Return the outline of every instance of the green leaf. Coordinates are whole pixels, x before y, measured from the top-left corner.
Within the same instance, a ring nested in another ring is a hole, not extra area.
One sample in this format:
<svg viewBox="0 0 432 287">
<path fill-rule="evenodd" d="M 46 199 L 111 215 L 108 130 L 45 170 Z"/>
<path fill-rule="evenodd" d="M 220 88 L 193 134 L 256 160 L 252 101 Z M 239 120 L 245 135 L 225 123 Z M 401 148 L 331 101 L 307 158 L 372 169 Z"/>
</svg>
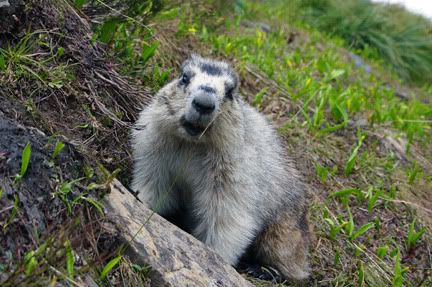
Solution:
<svg viewBox="0 0 432 287">
<path fill-rule="evenodd" d="M 365 135 L 362 135 L 360 132 L 358 136 L 359 139 L 357 145 L 353 150 L 347 162 L 346 163 L 344 171 L 345 175 L 347 175 L 351 174 L 355 164 L 358 152 L 362 144 L 365 137 Z"/>
<path fill-rule="evenodd" d="M 343 75 L 344 73 L 345 75 L 345 70 L 339 69 L 335 70 L 333 70 L 330 75 L 330 79 L 332 80 L 337 78 Z"/>
<path fill-rule="evenodd" d="M 66 267 L 68 274 L 68 275 L 72 280 L 74 277 L 74 258 L 72 250 L 70 241 L 68 239 L 65 243 L 66 253 Z"/>
<path fill-rule="evenodd" d="M 62 194 L 66 194 L 70 193 L 72 189 L 72 184 L 74 183 L 66 181 L 65 182 L 64 181 L 60 187 L 60 191 Z"/>
<path fill-rule="evenodd" d="M 325 183 L 327 180 L 329 172 L 327 167 L 321 166 L 318 162 L 315 166 L 316 173 L 318 177 L 319 177 L 321 181 Z"/>
<path fill-rule="evenodd" d="M 32 258 L 31 256 L 26 264 L 25 269 L 25 274 L 27 275 L 31 275 L 34 270 L 38 265 L 38 263 L 35 257 L 33 255 Z"/>
<path fill-rule="evenodd" d="M 403 287 L 403 277 L 401 265 L 400 260 L 400 252 L 401 251 L 397 250 L 395 262 L 394 273 L 394 277 L 392 281 L 392 286 L 395 287 Z"/>
<path fill-rule="evenodd" d="M 142 49 L 141 59 L 144 65 L 152 56 L 153 56 L 159 44 L 158 42 L 154 42 L 150 45 L 144 45 Z"/>
<path fill-rule="evenodd" d="M 349 208 L 348 210 L 349 220 L 347 225 L 346 226 L 346 230 L 349 237 L 351 237 L 353 233 L 355 225 L 354 222 L 352 214 Z"/>
<path fill-rule="evenodd" d="M 103 209 L 103 205 L 100 203 L 88 197 L 83 196 L 80 198 L 86 201 L 95 207 L 102 216 L 104 214 Z"/>
<path fill-rule="evenodd" d="M 355 164 L 358 151 L 360 147 L 361 146 L 356 146 L 352 152 L 350 156 L 350 157 L 346 163 L 344 170 L 345 175 L 347 175 L 351 174 Z"/>
<path fill-rule="evenodd" d="M 15 192 L 14 197 L 14 205 L 10 215 L 7 222 L 4 226 L 5 229 L 13 220 L 16 216 L 18 209 L 19 202 L 19 198 L 17 194 Z"/>
<path fill-rule="evenodd" d="M 87 179 L 91 179 L 93 177 L 94 173 L 94 171 L 92 167 L 86 164 L 84 164 L 83 170 L 84 174 Z"/>
<path fill-rule="evenodd" d="M 30 159 L 31 151 L 30 143 L 27 143 L 22 153 L 21 168 L 19 176 L 21 178 L 26 174 L 28 167 Z"/>
<path fill-rule="evenodd" d="M 64 55 L 65 49 L 63 47 L 59 47 L 57 50 L 57 56 L 60 57 L 63 55 Z"/>
<path fill-rule="evenodd" d="M 358 272 L 358 286 L 360 287 L 364 286 L 365 280 L 364 268 L 363 263 L 364 262 L 360 261 L 360 264 Z"/>
<path fill-rule="evenodd" d="M 415 225 L 416 219 L 414 219 L 410 225 L 409 228 L 407 238 L 407 244 L 408 248 L 412 248 L 423 235 L 426 231 L 426 228 L 424 227 L 417 232 L 416 230 L 415 232 Z"/>
<path fill-rule="evenodd" d="M 52 160 L 57 157 L 57 156 L 65 146 L 65 144 L 60 141 L 57 141 L 55 147 L 54 151 L 51 157 L 51 161 Z"/>
<path fill-rule="evenodd" d="M 121 254 L 108 262 L 103 269 L 100 275 L 100 279 L 104 279 L 111 270 L 119 263 L 122 258 Z"/>
<path fill-rule="evenodd" d="M 344 189 L 334 192 L 330 194 L 330 197 L 344 197 L 352 194 L 356 195 L 361 192 L 359 189 L 353 188 L 347 188 L 349 189 Z"/>
<path fill-rule="evenodd" d="M 377 256 L 381 259 L 383 259 L 387 253 L 389 248 L 388 245 L 386 245 L 378 247 L 376 252 Z"/>
<path fill-rule="evenodd" d="M 345 109 L 343 108 L 338 104 L 336 104 L 332 110 L 333 115 L 336 119 L 340 121 L 341 121 L 342 119 L 343 123 L 348 123 L 348 115 Z"/>
<path fill-rule="evenodd" d="M 366 232 L 370 229 L 374 227 L 375 225 L 375 224 L 371 222 L 366 224 L 365 224 L 362 226 L 353 234 L 352 235 L 350 239 L 353 240 L 354 240 L 365 233 Z"/>
<path fill-rule="evenodd" d="M 6 65 L 5 61 L 4 56 L 1 52 L 0 54 L 0 71 L 5 71 L 6 69 Z"/>
<path fill-rule="evenodd" d="M 77 8 L 81 8 L 87 1 L 88 0 L 75 0 L 75 5 Z"/>
<path fill-rule="evenodd" d="M 262 104 L 262 101 L 264 96 L 267 92 L 267 88 L 266 87 L 262 89 L 255 95 L 255 96 L 252 102 L 252 103 L 254 106 L 258 106 Z"/>
<path fill-rule="evenodd" d="M 110 19 L 103 24 L 98 34 L 98 38 L 100 42 L 106 43 L 110 42 L 113 37 L 117 27 L 117 25 L 119 21 L 118 19 Z"/>
</svg>

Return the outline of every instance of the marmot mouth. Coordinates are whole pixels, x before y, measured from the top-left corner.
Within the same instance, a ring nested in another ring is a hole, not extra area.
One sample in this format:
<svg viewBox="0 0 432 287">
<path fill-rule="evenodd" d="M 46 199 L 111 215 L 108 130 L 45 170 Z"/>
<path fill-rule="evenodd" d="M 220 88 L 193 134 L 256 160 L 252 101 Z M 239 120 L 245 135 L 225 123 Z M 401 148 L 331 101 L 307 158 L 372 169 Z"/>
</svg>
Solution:
<svg viewBox="0 0 432 287">
<path fill-rule="evenodd" d="M 203 133 L 206 129 L 206 127 L 201 125 L 197 123 L 187 121 L 185 116 L 182 116 L 180 119 L 180 123 L 187 133 L 191 136 L 193 136 L 193 137 Z"/>
<path fill-rule="evenodd" d="M 181 122 L 183 127 L 189 135 L 194 136 L 196 136 L 203 133 L 204 132 L 206 128 L 198 124 L 196 124 L 185 120 Z"/>
</svg>

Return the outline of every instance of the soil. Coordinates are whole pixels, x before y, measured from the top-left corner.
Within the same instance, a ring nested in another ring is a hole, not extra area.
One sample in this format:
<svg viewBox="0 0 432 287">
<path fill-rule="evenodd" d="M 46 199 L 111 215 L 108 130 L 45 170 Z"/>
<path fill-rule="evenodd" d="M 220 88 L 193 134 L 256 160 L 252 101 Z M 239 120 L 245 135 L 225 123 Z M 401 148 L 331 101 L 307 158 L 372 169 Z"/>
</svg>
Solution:
<svg viewBox="0 0 432 287">
<path fill-rule="evenodd" d="M 82 158 L 71 145 L 67 144 L 53 161 L 51 157 L 54 150 L 54 143 L 38 129 L 25 127 L 12 120 L 8 119 L 0 112 L 0 189 L 3 193 L 0 199 L 0 224 L 2 228 L 2 234 L 0 238 L 0 265 L 7 270 L 12 262 L 19 262 L 28 250 L 35 249 L 43 238 L 47 238 L 54 227 L 59 226 L 68 219 L 65 205 L 56 194 L 62 182 L 70 181 L 82 176 Z M 30 144 L 31 150 L 29 166 L 22 180 L 15 180 L 15 176 L 20 173 L 22 152 L 26 143 Z M 78 195 L 77 189 L 73 189 L 67 196 L 71 200 Z M 14 208 L 17 212 L 14 217 Z M 0 277 L 0 282 L 5 278 Z"/>
</svg>

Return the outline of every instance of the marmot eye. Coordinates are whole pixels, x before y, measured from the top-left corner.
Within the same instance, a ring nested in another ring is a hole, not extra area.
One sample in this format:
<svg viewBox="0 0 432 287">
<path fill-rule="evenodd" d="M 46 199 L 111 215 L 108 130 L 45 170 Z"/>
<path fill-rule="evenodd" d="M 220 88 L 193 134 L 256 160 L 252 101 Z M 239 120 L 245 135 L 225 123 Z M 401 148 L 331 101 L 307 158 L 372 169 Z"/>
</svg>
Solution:
<svg viewBox="0 0 432 287">
<path fill-rule="evenodd" d="M 183 73 L 181 77 L 181 83 L 187 85 L 189 83 L 190 79 L 188 75 L 184 73 Z"/>
<path fill-rule="evenodd" d="M 234 88 L 228 88 L 225 93 L 225 96 L 229 99 L 233 99 L 233 96 Z"/>
</svg>

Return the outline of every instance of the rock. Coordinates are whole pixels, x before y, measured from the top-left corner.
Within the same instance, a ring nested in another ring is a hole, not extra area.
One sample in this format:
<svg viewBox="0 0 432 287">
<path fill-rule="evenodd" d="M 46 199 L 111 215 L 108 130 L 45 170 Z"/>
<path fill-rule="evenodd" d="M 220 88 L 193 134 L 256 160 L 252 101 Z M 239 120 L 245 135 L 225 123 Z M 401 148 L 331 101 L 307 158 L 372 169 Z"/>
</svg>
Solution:
<svg viewBox="0 0 432 287">
<path fill-rule="evenodd" d="M 366 73 L 366 74 L 370 74 L 372 71 L 371 66 L 367 63 L 366 63 L 364 59 L 357 55 L 352 53 L 349 53 L 349 56 L 354 63 L 356 68 L 359 69 L 363 68 Z"/>
<path fill-rule="evenodd" d="M 0 0 L 0 8 L 6 8 L 10 7 L 10 4 L 8 0 Z"/>
<path fill-rule="evenodd" d="M 115 180 L 111 185 L 111 191 L 105 198 L 105 205 L 108 224 L 113 224 L 120 231 L 121 241 L 128 242 L 127 254 L 134 263 L 150 265 L 152 269 L 150 275 L 152 286 L 253 286 L 237 273 L 234 268 L 224 262 L 222 258 L 198 240 L 191 235 L 183 231 L 146 207 L 146 205 L 137 200 L 121 183 Z"/>
<path fill-rule="evenodd" d="M 383 130 L 382 132 L 378 133 L 376 133 L 377 138 L 380 139 L 381 142 L 384 148 L 388 151 L 389 151 L 393 152 L 397 159 L 403 161 L 407 161 L 406 154 L 408 143 L 408 142 L 405 136 L 399 135 L 389 130 Z"/>
<path fill-rule="evenodd" d="M 255 22 L 247 20 L 246 20 L 241 23 L 246 27 L 253 28 L 257 29 L 258 28 L 262 31 L 266 33 L 270 33 L 271 32 L 271 28 L 268 24 L 261 22 Z"/>
</svg>

